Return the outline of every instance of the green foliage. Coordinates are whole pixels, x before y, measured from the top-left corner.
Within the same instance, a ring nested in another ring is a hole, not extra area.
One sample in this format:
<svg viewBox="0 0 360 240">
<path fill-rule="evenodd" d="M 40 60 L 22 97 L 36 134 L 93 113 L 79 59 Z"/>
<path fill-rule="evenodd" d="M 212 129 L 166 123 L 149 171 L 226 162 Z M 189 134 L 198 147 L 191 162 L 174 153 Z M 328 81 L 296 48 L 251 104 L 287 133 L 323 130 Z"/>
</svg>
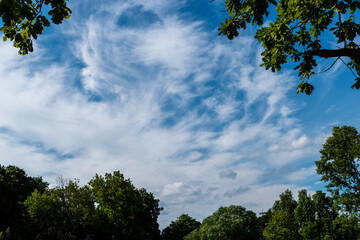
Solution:
<svg viewBox="0 0 360 240">
<path fill-rule="evenodd" d="M 164 240 L 183 240 L 185 236 L 191 232 L 199 227 L 202 224 L 195 219 L 186 214 L 182 214 L 182 215 L 178 217 L 176 221 L 172 221 L 169 226 L 164 229 L 161 234 L 161 239 Z"/>
<path fill-rule="evenodd" d="M 67 239 L 87 239 L 95 237 L 102 237 L 96 231 L 103 225 L 96 211 L 94 199 L 91 190 L 88 186 L 80 187 L 79 188 L 78 181 L 70 181 L 68 182 L 62 181 L 61 185 L 42 193 L 35 191 L 25 202 L 29 217 L 30 215 L 33 231 L 37 239 L 52 239 L 56 240 Z"/>
<path fill-rule="evenodd" d="M 328 137 L 321 150 L 321 159 L 315 162 L 317 167 L 317 172 L 322 175 L 321 180 L 327 182 L 327 188 L 332 194 L 338 204 L 344 207 L 345 210 L 351 212 L 358 213 L 360 209 L 360 171 L 359 167 L 360 147 L 360 135 L 354 127 L 346 126 L 341 127 L 333 127 L 333 131 L 332 136 Z"/>
<path fill-rule="evenodd" d="M 323 193 L 321 191 L 317 191 L 312 197 L 307 195 L 306 190 L 301 190 L 299 193 L 298 205 L 295 211 L 295 219 L 298 224 L 300 228 L 300 233 L 304 239 L 332 239 L 332 222 L 337 218 L 337 213 L 334 208 L 332 200 Z"/>
<path fill-rule="evenodd" d="M 24 202 L 28 215 L 31 221 L 32 236 L 37 239 L 52 239 L 56 240 L 69 239 L 102 239 L 106 240 L 117 239 L 144 239 L 148 240 L 159 239 L 160 235 L 159 227 L 157 221 L 158 216 L 161 210 L 158 205 L 160 200 L 155 199 L 152 193 L 148 193 L 145 189 L 136 189 L 129 180 L 124 179 L 123 175 L 118 171 L 111 174 L 106 174 L 104 177 L 97 175 L 91 180 L 89 184 L 82 187 L 79 186 L 78 180 L 70 181 L 61 180 L 59 185 L 43 193 L 36 191 Z"/>
<path fill-rule="evenodd" d="M 356 23 L 355 12 L 360 9 L 360 2 L 356 0 L 348 0 L 344 1 L 332 0 L 313 0 L 309 1 L 299 0 L 284 0 L 280 1 L 270 0 L 226 0 L 225 3 L 229 16 L 221 25 L 219 29 L 220 33 L 226 35 L 230 40 L 238 36 L 240 29 L 246 29 L 248 24 L 257 25 L 261 26 L 264 22 L 265 18 L 269 16 L 269 9 L 274 6 L 277 14 L 276 19 L 267 26 L 262 27 L 257 30 L 255 37 L 262 44 L 264 51 L 262 52 L 263 60 L 262 66 L 273 71 L 281 71 L 282 65 L 292 61 L 299 64 L 293 69 L 297 70 L 302 82 L 297 87 L 298 93 L 303 92 L 309 95 L 313 92 L 314 86 L 307 82 L 310 76 L 314 74 L 313 70 L 317 65 L 314 56 L 326 57 L 333 57 L 348 56 L 351 60 L 348 64 L 349 67 L 354 69 L 360 74 L 359 44 L 355 43 L 360 35 L 360 24 Z M 350 50 L 345 52 L 334 50 L 335 56 L 326 51 L 322 51 L 322 47 L 327 38 L 321 39 L 325 32 L 332 34 L 339 43 L 344 44 L 344 50 Z M 356 77 L 356 81 L 352 86 L 352 88 L 360 89 L 360 77 Z"/>
<path fill-rule="evenodd" d="M 334 235 L 333 239 L 338 240 L 359 239 L 360 237 L 359 219 L 354 216 L 342 215 L 341 215 L 333 221 L 333 227 Z"/>
<path fill-rule="evenodd" d="M 209 239 L 204 236 L 202 239 L 200 236 L 199 229 L 195 229 L 195 230 L 191 232 L 183 238 L 185 239 L 183 240 L 202 240 Z"/>
<path fill-rule="evenodd" d="M 286 211 L 282 210 L 275 212 L 270 221 L 266 226 L 263 233 L 265 239 L 274 240 L 282 240 L 286 239 L 291 240 L 289 239 L 295 240 L 300 239 L 300 235 L 297 228 L 294 217 L 292 214 Z"/>
<path fill-rule="evenodd" d="M 0 15 L 3 25 L 0 29 L 4 34 L 3 41 L 9 40 L 14 42 L 14 46 L 19 48 L 19 53 L 25 55 L 33 51 L 32 39 L 37 39 L 38 35 L 43 33 L 44 27 L 49 27 L 50 25 L 49 16 L 52 23 L 57 24 L 61 24 L 63 20 L 70 17 L 71 11 L 66 5 L 66 0 L 41 0 L 37 1 L 29 0 L 0 0 Z M 50 9 L 46 15 L 42 14 L 46 4 Z"/>
<path fill-rule="evenodd" d="M 5 232 L 9 228 L 11 229 L 12 235 L 17 238 L 26 238 L 27 225 L 25 223 L 26 219 L 23 215 L 25 212 L 24 206 L 21 203 L 25 201 L 28 196 L 30 196 L 35 189 L 38 189 L 38 191 L 43 192 L 47 187 L 47 183 L 43 182 L 41 177 L 28 177 L 24 170 L 14 166 L 9 166 L 5 167 L 0 165 L 0 191 L 1 195 L 0 200 L 0 232 Z"/>
<path fill-rule="evenodd" d="M 292 211 L 293 208 L 288 206 L 294 206 L 294 201 L 292 197 L 291 191 L 288 190 L 280 195 L 280 200 L 276 201 L 274 205 L 266 214 L 267 215 L 263 235 L 266 239 L 272 240 L 281 239 L 291 240 L 295 239 L 344 240 L 353 239 L 355 240 L 359 238 L 359 219 L 354 215 L 348 215 L 340 214 L 339 210 L 334 203 L 333 199 L 321 191 L 317 191 L 313 196 L 308 195 L 306 190 L 299 191 L 299 198 L 294 211 Z"/>
<path fill-rule="evenodd" d="M 297 225 L 295 221 L 294 214 L 295 210 L 297 207 L 297 202 L 293 198 L 292 192 L 289 190 L 287 190 L 279 195 L 280 199 L 276 200 L 272 208 L 266 214 L 266 221 L 262 224 L 266 226 L 263 230 L 263 234 L 265 239 L 269 239 L 273 240 L 278 239 L 300 239 L 300 234 L 299 236 Z"/>
<path fill-rule="evenodd" d="M 6 240 L 11 239 L 11 237 L 10 228 L 6 228 L 8 229 L 4 232 L 0 232 L 0 240 Z"/>
<path fill-rule="evenodd" d="M 239 240 L 251 240 L 260 239 L 261 235 L 261 230 L 258 224 L 258 221 L 255 213 L 251 211 L 247 211 L 244 207 L 240 206 L 235 206 L 234 205 L 227 207 L 221 207 L 214 213 L 210 216 L 204 219 L 199 229 L 194 231 L 185 237 L 186 240 L 190 240 L 201 239 L 201 240 L 208 239 Z"/>
<path fill-rule="evenodd" d="M 272 209 L 269 209 L 269 210 L 265 212 L 262 212 L 258 215 L 260 215 L 258 218 L 259 225 L 262 231 L 264 231 L 265 228 L 267 223 L 270 222 L 271 219 L 273 214 Z"/>
<path fill-rule="evenodd" d="M 98 210 L 103 213 L 103 214 L 106 219 L 106 227 L 111 239 L 137 240 L 146 239 L 158 239 L 160 236 L 160 232 L 158 228 L 157 218 L 162 208 L 158 207 L 159 200 L 155 199 L 152 193 L 148 193 L 143 189 L 137 189 L 134 187 L 129 179 L 124 179 L 124 176 L 120 172 L 116 171 L 112 174 L 107 173 L 104 177 L 97 175 L 91 180 L 89 184 L 91 187 Z"/>
<path fill-rule="evenodd" d="M 292 215 L 293 215 L 295 210 L 297 206 L 297 202 L 293 199 L 293 196 L 291 191 L 287 189 L 285 192 L 280 194 L 280 200 L 276 200 L 272 208 L 273 213 L 274 212 L 283 211 L 287 212 Z"/>
</svg>

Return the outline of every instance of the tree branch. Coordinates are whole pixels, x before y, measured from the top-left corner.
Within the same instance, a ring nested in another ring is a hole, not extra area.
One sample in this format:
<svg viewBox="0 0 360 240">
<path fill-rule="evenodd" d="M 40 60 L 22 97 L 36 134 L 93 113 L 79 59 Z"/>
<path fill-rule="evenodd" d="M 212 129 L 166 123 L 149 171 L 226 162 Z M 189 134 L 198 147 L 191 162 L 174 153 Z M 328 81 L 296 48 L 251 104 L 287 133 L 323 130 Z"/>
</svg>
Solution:
<svg viewBox="0 0 360 240">
<path fill-rule="evenodd" d="M 306 18 L 306 19 L 302 21 L 297 23 L 295 26 L 290 29 L 291 31 L 301 26 L 308 21 L 308 18 Z"/>
<path fill-rule="evenodd" d="M 360 56 L 360 49 L 352 49 L 346 48 L 348 49 L 342 48 L 343 49 L 331 50 L 324 49 L 318 50 L 309 50 L 305 53 L 311 56 L 317 56 L 325 58 L 336 57 L 344 57 L 359 58 Z"/>
</svg>

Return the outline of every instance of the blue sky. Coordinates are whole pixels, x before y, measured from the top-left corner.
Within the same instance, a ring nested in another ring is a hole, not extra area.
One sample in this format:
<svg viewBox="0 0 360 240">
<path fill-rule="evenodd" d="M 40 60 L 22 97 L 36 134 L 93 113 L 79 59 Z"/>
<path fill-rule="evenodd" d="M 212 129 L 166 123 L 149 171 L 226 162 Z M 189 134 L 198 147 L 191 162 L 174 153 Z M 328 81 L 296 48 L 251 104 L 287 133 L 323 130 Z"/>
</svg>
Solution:
<svg viewBox="0 0 360 240">
<path fill-rule="evenodd" d="M 276 74 L 259 67 L 261 48 L 252 36 L 255 30 L 251 28 L 232 41 L 218 35 L 217 28 L 225 17 L 223 0 L 165 0 L 107 1 L 69 1 L 69 6 L 73 11 L 72 17 L 61 25 L 51 27 L 35 43 L 35 53 L 20 57 L 10 43 L 0 43 L 0 163 L 4 165 L 12 164 L 23 168 L 32 176 L 40 175 L 53 184 L 57 176 L 80 179 L 83 185 L 95 175 L 119 170 L 138 187 L 144 187 L 155 194 L 164 208 L 159 220 L 162 228 L 181 214 L 186 213 L 200 220 L 214 212 L 219 206 L 242 205 L 256 212 L 268 209 L 281 192 L 287 189 L 295 191 L 304 188 L 313 191 L 324 188 L 315 170 L 314 160 L 319 159 L 319 149 L 334 125 L 350 125 L 358 127 L 360 115 L 358 109 L 359 93 L 350 88 L 354 78 L 349 70 L 339 62 L 329 72 L 311 78 L 316 90 L 311 96 L 296 95 L 297 73 L 288 68 Z M 319 71 L 331 65 L 332 61 L 319 61 Z M 336 41 L 328 36 L 329 46 L 336 46 Z"/>
</svg>

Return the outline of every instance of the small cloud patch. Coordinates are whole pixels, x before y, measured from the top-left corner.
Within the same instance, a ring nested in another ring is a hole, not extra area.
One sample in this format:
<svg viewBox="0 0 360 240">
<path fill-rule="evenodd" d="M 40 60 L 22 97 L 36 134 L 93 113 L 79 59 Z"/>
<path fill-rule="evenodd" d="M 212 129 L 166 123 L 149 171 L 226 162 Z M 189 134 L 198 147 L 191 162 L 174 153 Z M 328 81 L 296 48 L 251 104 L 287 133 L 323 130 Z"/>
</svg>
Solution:
<svg viewBox="0 0 360 240">
<path fill-rule="evenodd" d="M 226 197 L 231 197 L 239 195 L 246 192 L 251 188 L 247 187 L 240 187 L 242 186 L 239 187 L 234 189 L 230 191 L 228 191 L 223 195 Z"/>
<path fill-rule="evenodd" d="M 221 171 L 219 174 L 220 178 L 223 179 L 235 179 L 237 175 L 238 174 L 230 169 L 228 169 Z"/>
</svg>

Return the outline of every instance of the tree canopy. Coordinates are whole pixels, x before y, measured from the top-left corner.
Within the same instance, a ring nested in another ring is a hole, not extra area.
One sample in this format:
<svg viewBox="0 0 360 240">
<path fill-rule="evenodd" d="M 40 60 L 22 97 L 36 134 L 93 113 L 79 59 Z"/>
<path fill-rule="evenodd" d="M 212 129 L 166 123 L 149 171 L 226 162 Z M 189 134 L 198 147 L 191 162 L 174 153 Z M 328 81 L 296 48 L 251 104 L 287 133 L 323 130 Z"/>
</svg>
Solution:
<svg viewBox="0 0 360 240">
<path fill-rule="evenodd" d="M 26 227 L 25 221 L 27 220 L 23 218 L 23 214 L 25 210 L 23 205 L 21 203 L 25 201 L 36 189 L 40 192 L 46 191 L 47 183 L 43 182 L 41 177 L 31 177 L 26 174 L 24 170 L 15 166 L 7 166 L 7 167 L 0 165 L 0 232 L 5 232 L 9 228 L 10 231 L 16 233 L 15 237 L 20 238 L 25 237 L 22 234 L 27 226 Z"/>
<path fill-rule="evenodd" d="M 99 213 L 96 209 L 94 199 L 91 190 L 88 186 L 80 187 L 78 184 L 78 180 L 72 181 L 68 181 L 62 180 L 61 184 L 42 193 L 35 191 L 24 203 L 28 214 L 30 218 L 30 225 L 32 230 L 29 234 L 34 238 L 39 239 L 51 239 L 55 240 L 68 239 L 87 239 L 103 237 L 105 236 L 102 231 L 104 224 Z"/>
<path fill-rule="evenodd" d="M 105 177 L 97 175 L 87 184 L 79 187 L 79 180 L 67 180 L 60 178 L 56 186 L 51 188 L 46 188 L 47 184 L 43 183 L 40 178 L 31 178 L 26 176 L 25 172 L 21 169 L 10 166 L 6 168 L 1 167 L 0 176 L 1 208 L 0 239 L 42 239 L 46 240 L 51 239 L 57 240 L 70 239 L 93 239 L 156 240 L 160 239 L 160 233 L 157 219 L 162 209 L 159 205 L 159 200 L 143 188 L 139 189 L 135 188 L 129 179 L 125 179 L 119 171 L 105 174 Z"/>
<path fill-rule="evenodd" d="M 195 230 L 185 237 L 186 240 L 207 239 L 242 240 L 240 239 L 248 240 L 252 240 L 259 239 L 261 235 L 261 230 L 258 224 L 258 221 L 255 213 L 249 210 L 246 210 L 244 207 L 231 205 L 227 207 L 221 207 L 214 213 L 208 217 L 204 219 L 199 229 Z"/>
<path fill-rule="evenodd" d="M 333 232 L 332 227 L 333 222 L 338 216 L 338 215 L 331 198 L 321 191 L 317 191 L 313 196 L 308 195 L 306 190 L 302 189 L 304 190 L 299 191 L 299 197 L 297 207 L 296 207 L 294 216 L 297 223 L 300 229 L 299 232 L 304 239 L 332 239 Z"/>
<path fill-rule="evenodd" d="M 313 92 L 314 86 L 308 82 L 309 77 L 315 74 L 314 69 L 317 65 L 317 61 L 315 57 L 328 58 L 336 57 L 336 61 L 342 57 L 346 57 L 350 59 L 346 64 L 351 70 L 355 70 L 355 83 L 350 87 L 360 89 L 360 44 L 357 37 L 360 36 L 360 24 L 356 22 L 360 20 L 354 16 L 360 10 L 360 2 L 356 0 L 311 0 L 307 1 L 299 0 L 284 0 L 280 1 L 272 0 L 226 0 L 225 3 L 229 17 L 222 23 L 219 29 L 220 34 L 224 34 L 230 39 L 239 36 L 239 29 L 246 29 L 249 24 L 261 26 L 256 32 L 255 37 L 262 45 L 264 49 L 262 53 L 262 66 L 273 71 L 281 71 L 282 65 L 292 61 L 298 64 L 293 69 L 298 70 L 298 74 L 301 78 L 301 82 L 297 88 L 297 93 L 304 92 L 309 95 Z M 339 45 L 337 49 L 324 49 L 328 44 L 329 35 L 333 36 Z M 276 18 L 268 24 L 264 25 L 270 12 L 275 7 Z"/>
<path fill-rule="evenodd" d="M 265 225 L 264 229 L 263 234 L 265 238 L 270 240 L 283 239 L 293 239 L 295 240 L 300 238 L 300 237 L 294 215 L 295 210 L 297 207 L 297 202 L 293 198 L 292 192 L 289 190 L 287 190 L 279 195 L 280 199 L 275 201 L 272 208 L 270 209 L 268 221 Z"/>
<path fill-rule="evenodd" d="M 300 239 L 300 236 L 297 227 L 295 223 L 294 216 L 292 215 L 288 212 L 281 210 L 273 214 L 273 216 L 270 221 L 267 225 L 264 230 L 264 237 L 267 239 L 272 240 L 276 240 L 291 239 L 295 240 Z"/>
<path fill-rule="evenodd" d="M 320 152 L 321 154 L 321 159 L 315 162 L 317 167 L 317 172 L 322 176 L 322 180 L 327 183 L 327 188 L 332 194 L 339 204 L 343 206 L 345 210 L 354 213 L 359 212 L 360 208 L 360 135 L 355 127 L 348 126 L 337 127 L 336 125 L 333 129 L 332 135 L 327 138 Z"/>
<path fill-rule="evenodd" d="M 201 223 L 195 219 L 186 214 L 183 214 L 177 218 L 176 221 L 172 221 L 169 226 L 168 226 L 162 231 L 161 235 L 161 239 L 164 240 L 183 240 L 185 236 L 189 234 L 191 232 L 199 227 L 200 227 Z"/>
<path fill-rule="evenodd" d="M 314 195 L 308 195 L 306 190 L 299 190 L 298 201 L 296 201 L 292 198 L 292 194 L 290 190 L 287 190 L 280 195 L 280 200 L 275 201 L 274 206 L 267 213 L 267 219 L 263 233 L 265 239 L 273 240 L 278 239 L 323 239 L 336 240 L 359 239 L 360 233 L 359 219 L 354 214 L 345 214 L 337 208 L 333 198 L 328 196 L 321 191 L 317 191 Z M 295 204 L 295 210 L 293 207 Z"/>
<path fill-rule="evenodd" d="M 287 189 L 287 190 L 279 195 L 280 199 L 275 201 L 274 206 L 273 204 L 272 211 L 275 212 L 282 211 L 287 212 L 292 215 L 294 212 L 297 206 L 297 204 L 296 200 L 293 199 L 293 196 L 291 191 Z"/>
<path fill-rule="evenodd" d="M 63 20 L 70 17 L 71 11 L 66 4 L 67 0 L 41 0 L 37 1 L 29 0 L 0 0 L 0 17 L 2 20 L 2 26 L 0 29 L 4 34 L 3 39 L 5 41 L 9 40 L 14 42 L 14 46 L 19 49 L 19 54 L 25 55 L 33 51 L 33 39 L 37 39 L 38 35 L 42 34 L 45 27 L 49 27 L 51 22 L 55 24 L 61 24 Z M 43 13 L 47 11 L 47 15 Z"/>
<path fill-rule="evenodd" d="M 94 199 L 97 205 L 97 209 L 105 216 L 107 222 L 106 227 L 111 236 L 109 239 L 139 240 L 146 239 L 151 240 L 160 238 L 159 224 L 158 226 L 157 219 L 162 209 L 159 205 L 159 200 L 154 198 L 153 194 L 148 192 L 144 189 L 136 189 L 132 184 L 130 180 L 125 178 L 119 171 L 116 171 L 112 174 L 108 173 L 103 176 L 96 175 L 89 183 L 94 195 Z"/>
</svg>

